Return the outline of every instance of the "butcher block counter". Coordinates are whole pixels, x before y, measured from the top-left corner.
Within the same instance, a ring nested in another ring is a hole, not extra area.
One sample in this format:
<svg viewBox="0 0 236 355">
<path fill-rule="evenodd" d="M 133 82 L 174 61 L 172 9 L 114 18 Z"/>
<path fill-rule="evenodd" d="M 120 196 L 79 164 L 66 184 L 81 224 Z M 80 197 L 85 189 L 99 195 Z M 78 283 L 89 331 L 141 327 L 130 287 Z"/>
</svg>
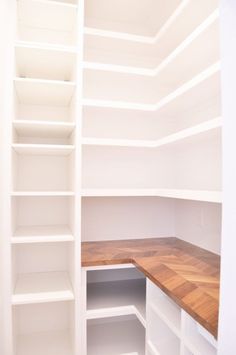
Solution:
<svg viewBox="0 0 236 355">
<path fill-rule="evenodd" d="M 181 240 L 173 237 L 166 238 L 132 239 L 126 240 L 112 241 L 82 242 L 82 267 L 132 263 L 173 300 L 213 335 L 217 337 L 218 321 L 219 295 L 220 257 L 213 253 Z"/>
</svg>

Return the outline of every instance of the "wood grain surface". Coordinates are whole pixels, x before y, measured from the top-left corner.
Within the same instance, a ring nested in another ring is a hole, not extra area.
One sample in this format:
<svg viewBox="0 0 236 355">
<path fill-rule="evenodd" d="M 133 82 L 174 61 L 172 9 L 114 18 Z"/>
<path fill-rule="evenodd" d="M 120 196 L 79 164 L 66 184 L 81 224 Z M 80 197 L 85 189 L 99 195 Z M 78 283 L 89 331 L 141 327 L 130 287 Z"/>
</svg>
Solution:
<svg viewBox="0 0 236 355">
<path fill-rule="evenodd" d="M 155 238 L 130 240 L 87 242 L 82 242 L 82 266 L 89 266 L 108 265 L 132 263 L 181 307 L 212 334 L 217 338 L 218 323 L 219 291 L 220 256 L 183 241 L 177 238 L 170 237 L 168 238 Z"/>
</svg>

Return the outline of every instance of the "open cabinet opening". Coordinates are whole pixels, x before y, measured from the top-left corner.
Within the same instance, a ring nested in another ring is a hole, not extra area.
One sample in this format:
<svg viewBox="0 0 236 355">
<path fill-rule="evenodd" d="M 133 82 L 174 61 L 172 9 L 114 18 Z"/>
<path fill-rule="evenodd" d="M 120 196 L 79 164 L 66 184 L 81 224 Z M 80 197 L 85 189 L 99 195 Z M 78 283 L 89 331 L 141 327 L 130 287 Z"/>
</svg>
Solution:
<svg viewBox="0 0 236 355">
<path fill-rule="evenodd" d="M 36 355 L 68 355 L 73 354 L 73 340 L 74 318 L 74 307 L 73 302 L 60 302 L 56 303 L 29 305 L 14 306 L 13 315 L 15 346 L 16 350 L 14 355 L 29 355 L 33 353 Z"/>
<path fill-rule="evenodd" d="M 107 317 L 114 315 L 122 315 L 135 314 L 144 327 L 146 324 L 146 280 L 143 274 L 135 268 L 126 268 L 122 269 L 116 268 L 118 269 L 96 270 L 87 271 L 87 319 L 91 319 L 102 318 L 102 314 L 106 313 Z"/>
<path fill-rule="evenodd" d="M 88 333 L 88 355 L 94 355 L 100 353 L 106 355 L 121 355 L 130 354 L 145 355 L 145 332 L 143 327 L 137 319 L 136 317 L 128 316 L 126 317 L 118 317 L 105 319 L 93 320 L 88 321 L 88 325 L 87 329 Z"/>
<path fill-rule="evenodd" d="M 73 271 L 74 266 L 73 247 L 70 243 L 52 243 L 30 244 L 23 244 L 15 245 L 13 249 L 13 255 L 12 259 L 13 267 L 13 288 L 12 304 L 21 304 L 43 302 L 66 300 L 74 299 L 73 288 L 74 284 Z M 42 258 L 45 263 L 42 263 Z"/>
</svg>

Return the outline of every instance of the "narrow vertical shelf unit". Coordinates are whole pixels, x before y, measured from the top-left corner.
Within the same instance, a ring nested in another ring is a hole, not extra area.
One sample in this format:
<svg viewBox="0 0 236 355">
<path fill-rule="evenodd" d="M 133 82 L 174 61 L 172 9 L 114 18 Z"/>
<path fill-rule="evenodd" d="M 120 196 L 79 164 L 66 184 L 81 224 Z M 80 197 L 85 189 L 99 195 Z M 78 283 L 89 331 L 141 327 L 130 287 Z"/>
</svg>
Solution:
<svg viewBox="0 0 236 355">
<path fill-rule="evenodd" d="M 11 238 L 12 300 L 12 322 L 14 355 L 42 354 L 59 355 L 80 354 L 79 322 L 80 266 L 80 211 L 81 137 L 83 29 L 83 1 L 19 0 L 16 7 L 16 33 L 14 51 L 15 72 L 13 79 L 14 92 L 13 96 L 14 112 L 12 119 L 12 140 L 11 149 L 12 165 L 11 210 L 12 232 Z"/>
</svg>

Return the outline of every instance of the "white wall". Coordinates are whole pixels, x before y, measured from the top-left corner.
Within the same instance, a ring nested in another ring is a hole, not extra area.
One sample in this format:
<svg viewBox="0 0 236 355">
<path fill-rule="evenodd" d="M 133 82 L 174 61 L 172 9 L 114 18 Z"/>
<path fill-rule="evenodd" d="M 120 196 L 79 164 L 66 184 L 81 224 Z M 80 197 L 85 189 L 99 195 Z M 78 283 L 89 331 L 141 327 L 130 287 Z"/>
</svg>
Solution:
<svg viewBox="0 0 236 355">
<path fill-rule="evenodd" d="M 221 242 L 221 204 L 192 201 L 180 200 L 175 200 L 175 235 L 179 238 L 203 248 L 212 251 L 212 252 L 220 254 Z"/>
<path fill-rule="evenodd" d="M 83 198 L 82 207 L 82 240 L 84 241 L 101 240 L 146 238 L 157 237 L 166 237 L 175 235 L 174 228 L 174 200 L 172 199 L 157 198 L 153 197 L 130 197 L 124 198 L 114 197 L 102 198 Z"/>
<path fill-rule="evenodd" d="M 11 0 L 1 0 L 0 3 L 0 88 L 0 175 L 0 354 L 8 355 L 12 355 L 11 312 L 11 281 L 10 277 L 11 273 L 11 259 L 10 255 L 11 251 L 9 240 L 11 234 L 10 221 L 10 181 L 10 148 L 11 132 L 12 106 L 12 95 L 13 83 L 12 79 L 13 61 L 13 53 L 15 12 L 15 1 Z"/>
<path fill-rule="evenodd" d="M 236 143 L 236 108 L 235 104 L 236 100 L 236 69 L 235 65 L 236 61 L 236 4 L 235 0 L 221 0 L 221 39 L 222 61 L 222 80 L 223 116 L 224 120 L 223 135 L 223 159 L 224 163 L 223 184 L 223 215 L 222 238 L 222 253 L 221 276 L 221 289 L 220 310 L 219 333 L 219 349 L 218 354 L 223 355 L 234 355 L 236 352 L 236 335 L 235 337 L 236 311 L 235 303 L 236 297 L 236 263 L 235 265 L 236 235 L 236 184 L 236 165 L 235 161 Z"/>
<path fill-rule="evenodd" d="M 99 197 L 83 198 L 82 209 L 82 241 L 113 240 L 164 237 L 175 236 L 188 242 L 216 253 L 220 254 L 221 240 L 221 204 L 194 201 L 180 200 L 152 197 L 110 197 L 104 198 Z"/>
</svg>

